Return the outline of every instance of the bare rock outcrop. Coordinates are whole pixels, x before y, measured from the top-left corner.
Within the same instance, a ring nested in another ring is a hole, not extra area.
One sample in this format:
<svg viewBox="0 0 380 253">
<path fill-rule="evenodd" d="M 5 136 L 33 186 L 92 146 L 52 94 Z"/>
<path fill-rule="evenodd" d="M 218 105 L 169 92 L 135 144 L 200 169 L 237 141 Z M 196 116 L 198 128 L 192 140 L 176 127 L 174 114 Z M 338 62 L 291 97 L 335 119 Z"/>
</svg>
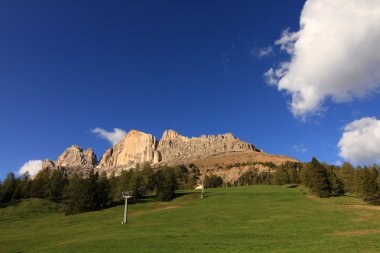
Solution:
<svg viewBox="0 0 380 253">
<path fill-rule="evenodd" d="M 58 159 L 55 164 L 59 167 L 69 167 L 84 166 L 93 167 L 96 165 L 97 161 L 96 156 L 91 148 L 84 150 L 79 147 L 75 145 L 74 145 L 64 151 L 58 158 Z"/>
<path fill-rule="evenodd" d="M 222 153 L 239 151 L 256 150 L 252 144 L 242 141 L 235 137 L 230 133 L 215 136 L 213 135 L 189 138 L 181 135 L 173 130 L 168 130 L 164 132 L 161 140 L 158 142 L 154 136 L 135 130 L 131 130 L 119 143 L 108 149 L 102 157 L 97 168 L 102 171 L 114 171 L 118 173 L 122 170 L 131 168 L 146 162 L 153 165 L 158 164 L 174 164 L 183 163 L 190 159 L 203 158 Z"/>
<path fill-rule="evenodd" d="M 55 168 L 55 165 L 54 161 L 48 159 L 44 159 L 46 160 L 43 160 L 42 164 L 41 169 L 51 169 Z"/>
<path fill-rule="evenodd" d="M 200 137 L 194 137 L 190 138 L 183 136 L 172 130 L 168 130 L 164 132 L 157 148 L 162 157 L 162 161 L 171 162 L 169 161 L 177 162 L 194 157 L 202 158 L 221 153 L 228 152 L 241 151 L 254 150 L 255 148 L 252 144 L 241 141 L 230 133 L 222 134 L 216 136 L 212 135 L 203 135 Z"/>
<path fill-rule="evenodd" d="M 94 169 L 97 163 L 97 159 L 96 156 L 91 148 L 85 150 L 75 145 L 74 145 L 66 149 L 58 158 L 56 162 L 51 160 L 45 159 L 42 164 L 42 169 L 59 169 L 64 170 L 67 174 L 71 174 L 75 172 L 81 173 L 86 175 L 93 169 Z"/>
<path fill-rule="evenodd" d="M 158 143 L 155 137 L 150 134 L 145 133 L 135 130 L 130 130 L 126 135 L 121 141 L 109 149 L 105 152 L 100 161 L 98 167 L 101 168 L 114 168 L 118 167 L 129 168 L 136 166 L 137 164 L 141 164 L 145 162 L 152 164 L 160 161 L 160 154 L 156 151 Z"/>
</svg>

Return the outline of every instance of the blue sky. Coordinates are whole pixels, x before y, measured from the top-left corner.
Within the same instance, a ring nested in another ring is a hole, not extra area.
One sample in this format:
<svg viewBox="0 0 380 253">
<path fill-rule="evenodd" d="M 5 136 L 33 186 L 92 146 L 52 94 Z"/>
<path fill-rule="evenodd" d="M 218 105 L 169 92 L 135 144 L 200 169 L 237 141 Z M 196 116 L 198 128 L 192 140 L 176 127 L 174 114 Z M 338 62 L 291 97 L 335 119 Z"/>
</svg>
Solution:
<svg viewBox="0 0 380 253">
<path fill-rule="evenodd" d="M 295 114 L 291 107 L 292 96 L 285 90 L 278 92 L 276 85 L 268 85 L 264 77 L 264 73 L 293 57 L 274 43 L 282 36 L 282 30 L 298 31 L 304 1 L 27 1 L 9 1 L 0 3 L 0 173 L 0 179 L 10 171 L 16 171 L 28 160 L 55 159 L 69 146 L 76 144 L 84 148 L 92 147 L 99 158 L 111 144 L 105 140 L 97 137 L 91 130 L 97 127 L 110 131 L 117 127 L 125 130 L 136 129 L 151 133 L 159 138 L 165 129 L 173 129 L 187 136 L 231 132 L 241 139 L 252 143 L 267 152 L 292 156 L 303 161 L 309 161 L 313 155 L 332 164 L 341 160 L 337 146 L 346 125 L 363 117 L 379 117 L 380 100 L 374 92 L 360 99 L 350 99 L 336 103 L 336 99 L 327 97 L 322 106 L 305 118 Z M 259 51 L 270 47 L 271 51 L 260 57 Z"/>
</svg>

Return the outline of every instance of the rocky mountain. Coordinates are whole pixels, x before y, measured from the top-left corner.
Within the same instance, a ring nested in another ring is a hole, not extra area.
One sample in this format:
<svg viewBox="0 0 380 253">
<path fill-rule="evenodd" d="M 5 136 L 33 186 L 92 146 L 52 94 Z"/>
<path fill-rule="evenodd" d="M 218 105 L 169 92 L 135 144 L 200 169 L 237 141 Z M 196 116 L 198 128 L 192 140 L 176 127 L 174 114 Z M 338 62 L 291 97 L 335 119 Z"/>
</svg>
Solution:
<svg viewBox="0 0 380 253">
<path fill-rule="evenodd" d="M 181 164 L 187 161 L 196 159 L 203 158 L 222 153 L 229 152 L 245 151 L 250 150 L 252 151 L 256 150 L 252 144 L 242 141 L 235 137 L 230 133 L 215 136 L 213 135 L 189 138 L 181 135 L 173 130 L 168 130 L 164 132 L 160 142 L 154 136 L 135 130 L 131 130 L 119 143 L 108 149 L 102 157 L 97 167 L 99 170 L 108 172 L 113 171 L 117 172 L 134 167 L 138 164 L 147 162 L 153 165 L 174 164 Z"/>
<path fill-rule="evenodd" d="M 47 160 L 43 161 L 42 168 L 61 169 L 65 170 L 70 174 L 74 172 L 80 172 L 86 175 L 92 168 L 100 172 L 104 171 L 108 174 L 114 172 L 118 174 L 123 170 L 127 170 L 145 162 L 149 163 L 154 167 L 159 167 L 163 165 L 168 165 L 187 164 L 194 163 L 200 170 L 202 175 L 213 174 L 221 175 L 228 180 L 233 179 L 245 171 L 253 169 L 266 169 L 268 168 L 256 165 L 252 166 L 253 162 L 257 162 L 261 163 L 272 162 L 278 164 L 287 161 L 297 161 L 291 157 L 267 154 L 257 149 L 254 145 L 240 140 L 230 133 L 197 137 L 190 138 L 182 135 L 172 130 L 166 130 L 159 141 L 153 135 L 135 130 L 130 130 L 119 143 L 108 149 L 98 162 L 92 149 L 88 149 L 84 150 L 78 146 L 74 145 L 67 149 L 60 155 L 56 161 Z"/>
<path fill-rule="evenodd" d="M 157 150 L 158 142 L 154 136 L 135 130 L 130 130 L 126 135 L 121 141 L 109 149 L 105 152 L 100 161 L 98 167 L 101 168 L 112 168 L 121 166 L 126 168 L 130 168 L 142 163 L 147 162 L 153 164 L 159 162 L 161 159 L 159 152 Z"/>
<path fill-rule="evenodd" d="M 57 169 L 64 169 L 70 174 L 74 172 L 81 172 L 86 174 L 97 165 L 97 160 L 96 156 L 91 148 L 85 150 L 75 145 L 73 145 L 67 149 L 58 157 L 57 161 L 52 161 L 47 159 L 43 161 L 42 165 L 42 169 L 46 168 Z"/>
</svg>

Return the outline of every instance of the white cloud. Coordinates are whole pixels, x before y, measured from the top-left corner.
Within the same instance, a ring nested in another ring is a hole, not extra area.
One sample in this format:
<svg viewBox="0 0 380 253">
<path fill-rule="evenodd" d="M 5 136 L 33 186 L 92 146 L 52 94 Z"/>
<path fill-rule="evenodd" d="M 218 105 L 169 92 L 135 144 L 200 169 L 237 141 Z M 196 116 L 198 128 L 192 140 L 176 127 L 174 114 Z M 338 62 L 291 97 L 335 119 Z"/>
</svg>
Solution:
<svg viewBox="0 0 380 253">
<path fill-rule="evenodd" d="M 27 162 L 21 167 L 20 167 L 17 173 L 20 175 L 22 175 L 26 173 L 27 172 L 31 175 L 29 176 L 33 176 L 36 174 L 41 170 L 42 166 L 42 160 L 31 160 Z"/>
<path fill-rule="evenodd" d="M 100 137 L 107 140 L 113 145 L 117 144 L 126 134 L 126 132 L 121 129 L 117 128 L 115 128 L 114 127 L 113 132 L 109 132 L 101 128 L 96 128 L 92 130 L 92 133 L 95 133 Z"/>
<path fill-rule="evenodd" d="M 308 149 L 306 148 L 304 144 L 295 144 L 297 145 L 293 145 L 293 149 L 298 153 L 301 153 L 302 154 L 308 151 Z"/>
<path fill-rule="evenodd" d="M 262 58 L 268 56 L 273 55 L 273 48 L 270 46 L 266 47 L 265 47 L 253 49 L 250 51 L 252 55 L 258 58 Z"/>
<path fill-rule="evenodd" d="M 279 40 L 275 41 L 275 45 L 279 45 L 281 50 L 285 51 L 289 54 L 295 53 L 294 52 L 294 46 L 296 41 L 297 41 L 299 34 L 299 33 L 292 32 L 288 31 L 291 29 L 287 28 L 282 32 L 281 37 Z"/>
<path fill-rule="evenodd" d="M 356 98 L 362 98 L 372 94 L 379 88 L 380 80 L 380 52 L 379 48 L 380 42 L 380 0 L 368 0 L 364 1 L 356 0 L 351 1 L 343 0 L 308 0 L 304 5 L 300 19 L 300 30 L 292 33 L 288 29 L 284 30 L 280 39 L 275 42 L 281 49 L 289 54 L 291 58 L 289 62 L 280 63 L 279 67 L 269 69 L 264 75 L 268 83 L 277 87 L 291 95 L 290 109 L 295 117 L 302 118 L 318 113 L 323 107 L 324 101 L 329 98 L 338 103 L 346 102 Z"/>
<path fill-rule="evenodd" d="M 338 144 L 339 151 L 339 155 L 346 160 L 350 161 L 356 164 L 371 164 L 380 162 L 380 121 L 373 117 L 366 117 L 354 121 L 348 124 L 344 127 L 344 131 L 342 136 Z"/>
</svg>

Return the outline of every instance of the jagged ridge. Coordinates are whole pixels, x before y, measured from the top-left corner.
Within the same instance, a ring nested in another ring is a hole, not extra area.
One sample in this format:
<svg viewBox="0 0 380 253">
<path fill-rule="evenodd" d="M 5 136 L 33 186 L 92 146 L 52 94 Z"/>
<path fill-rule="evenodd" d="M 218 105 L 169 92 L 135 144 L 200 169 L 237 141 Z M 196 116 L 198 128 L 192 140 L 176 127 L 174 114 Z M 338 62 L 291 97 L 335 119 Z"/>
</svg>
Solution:
<svg viewBox="0 0 380 253">
<path fill-rule="evenodd" d="M 103 155 L 99 162 L 97 162 L 96 156 L 91 149 L 84 150 L 75 145 L 65 150 L 56 162 L 49 160 L 45 160 L 43 164 L 43 168 L 60 168 L 68 170 L 70 172 L 81 170 L 85 173 L 96 166 L 99 171 L 105 171 L 109 173 L 113 171 L 117 172 L 134 167 L 138 164 L 146 162 L 152 165 L 167 164 L 178 164 L 193 159 L 199 159 L 227 152 L 250 151 L 257 151 L 254 145 L 240 140 L 230 133 L 222 134 L 216 136 L 212 135 L 188 138 L 172 130 L 166 130 L 163 134 L 161 140 L 157 141 L 156 137 L 150 134 L 135 130 L 130 130 L 121 141 L 106 151 Z"/>
</svg>

